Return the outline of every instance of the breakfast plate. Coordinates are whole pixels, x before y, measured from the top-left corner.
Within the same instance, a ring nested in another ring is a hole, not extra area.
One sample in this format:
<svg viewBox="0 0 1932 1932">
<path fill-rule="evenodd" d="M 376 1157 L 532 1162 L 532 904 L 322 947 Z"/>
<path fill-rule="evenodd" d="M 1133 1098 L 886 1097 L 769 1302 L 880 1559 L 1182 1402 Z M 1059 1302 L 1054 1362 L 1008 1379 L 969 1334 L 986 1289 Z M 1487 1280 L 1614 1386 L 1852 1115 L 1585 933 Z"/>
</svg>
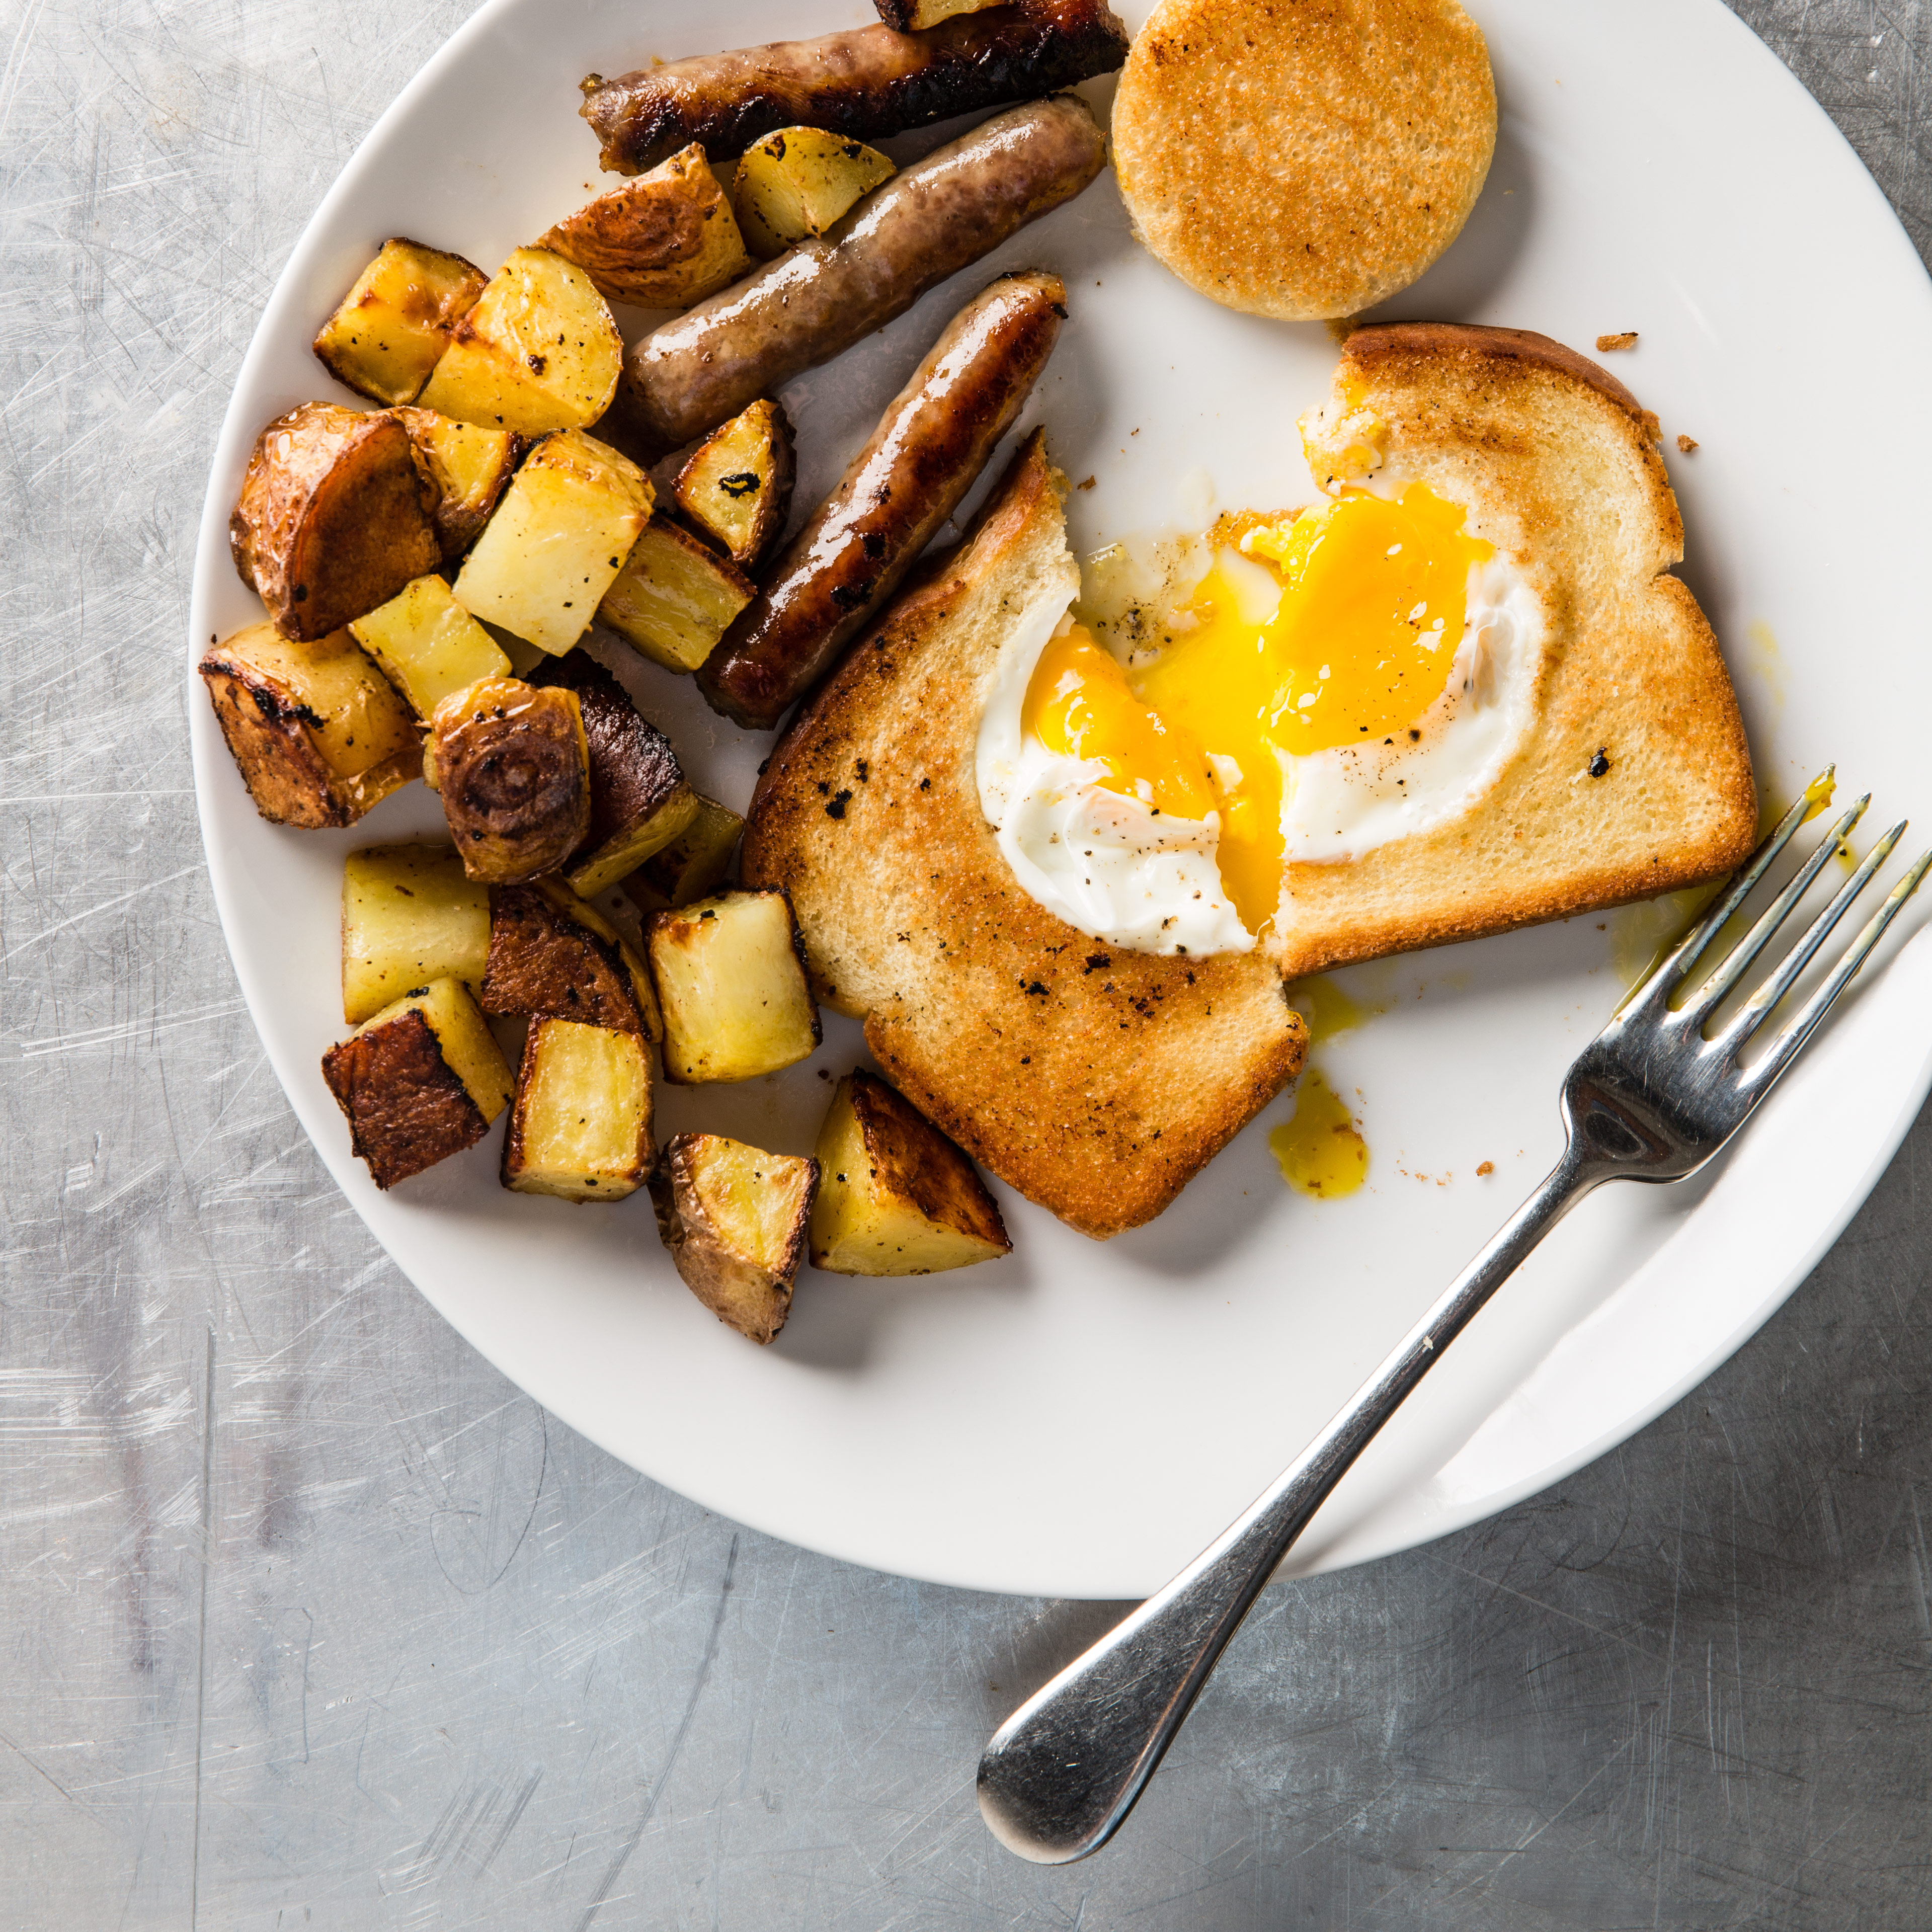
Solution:
<svg viewBox="0 0 1932 1932">
<path fill-rule="evenodd" d="M 646 1198 L 584 1209 L 502 1190 L 493 1140 L 384 1195 L 354 1159 L 318 1062 L 341 1033 L 337 922 L 343 856 L 366 844 L 442 831 L 434 797 L 412 785 L 348 831 L 294 832 L 258 818 L 194 677 L 188 705 L 202 821 L 217 900 L 243 989 L 274 1069 L 332 1174 L 386 1250 L 451 1322 L 516 1383 L 610 1453 L 712 1509 L 813 1549 L 881 1569 L 969 1587 L 1096 1598 L 1143 1596 L 1196 1553 L 1290 1459 L 1554 1160 L 1558 1077 L 1670 927 L 1671 908 L 1634 908 L 1342 971 L 1316 1000 L 1313 1063 L 1359 1114 L 1370 1151 L 1366 1186 L 1332 1201 L 1289 1192 L 1268 1144 L 1294 1103 L 1278 1100 L 1153 1223 L 1099 1246 L 995 1184 L 1015 1252 L 963 1273 L 894 1282 L 806 1273 L 778 1344 L 754 1349 L 694 1302 L 670 1268 Z M 1884 815 L 1932 819 L 1920 720 L 1932 706 L 1932 662 L 1910 634 L 1932 484 L 1912 458 L 1932 427 L 1932 287 L 1888 206 L 1820 109 L 1717 0 L 1641 0 L 1613 10 L 1554 0 L 1472 0 L 1497 72 L 1503 122 L 1490 180 L 1462 236 L 1424 279 L 1376 314 L 1532 328 L 1588 352 L 1600 334 L 1637 332 L 1610 365 L 1660 418 L 1688 531 L 1686 576 L 1725 645 L 1764 788 L 1788 800 L 1828 760 Z M 1824 1252 L 1877 1179 L 1932 1084 L 1932 946 L 1904 934 L 1711 1177 L 1673 1190 L 1610 1190 L 1585 1203 L 1507 1288 L 1332 1498 L 1292 1561 L 1318 1570 L 1412 1546 L 1531 1495 L 1620 1441 L 1696 1383 L 1763 1322 Z M 1192 292 L 1138 249 L 1106 176 L 851 351 L 782 392 L 798 428 L 800 505 L 822 497 L 952 310 L 1000 269 L 1043 266 L 1065 278 L 1070 319 L 1025 415 L 1070 477 L 1076 550 L 1311 496 L 1294 418 L 1325 394 L 1337 351 L 1325 328 L 1235 315 Z M 226 521 L 256 430 L 280 411 L 336 392 L 308 344 L 382 236 L 407 234 L 492 265 L 600 188 L 594 140 L 574 112 L 578 80 L 716 47 L 716 9 L 490 0 L 405 89 L 328 192 L 278 282 L 244 362 L 216 453 L 194 572 L 190 643 L 201 649 L 260 614 L 229 561 Z M 803 1067 L 735 1088 L 661 1090 L 658 1132 L 707 1128 L 783 1152 L 808 1150 L 834 1077 L 863 1058 L 857 1027 L 826 1013 L 824 1046 Z M 724 724 L 683 680 L 600 646 L 701 790 L 741 807 L 771 740 Z M 738 44 L 864 23 L 868 8 L 746 0 L 728 28 Z M 943 129 L 882 144 L 902 161 L 934 145 Z"/>
</svg>

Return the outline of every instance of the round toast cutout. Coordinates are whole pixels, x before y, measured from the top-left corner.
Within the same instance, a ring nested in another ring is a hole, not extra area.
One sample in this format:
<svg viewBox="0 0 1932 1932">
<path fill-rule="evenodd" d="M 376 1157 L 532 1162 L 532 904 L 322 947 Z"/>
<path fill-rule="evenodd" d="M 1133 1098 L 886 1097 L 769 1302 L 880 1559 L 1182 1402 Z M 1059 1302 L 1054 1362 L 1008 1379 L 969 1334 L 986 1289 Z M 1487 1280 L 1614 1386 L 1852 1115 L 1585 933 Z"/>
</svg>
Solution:
<svg viewBox="0 0 1932 1932">
<path fill-rule="evenodd" d="M 1142 241 L 1170 270 L 1202 293 L 1233 309 L 1286 320 L 1337 318 L 1356 314 L 1415 281 L 1455 239 L 1480 191 L 1494 152 L 1497 110 L 1494 81 L 1483 34 L 1456 0 L 1163 0 L 1133 44 L 1115 100 L 1112 140 L 1120 190 Z"/>
</svg>

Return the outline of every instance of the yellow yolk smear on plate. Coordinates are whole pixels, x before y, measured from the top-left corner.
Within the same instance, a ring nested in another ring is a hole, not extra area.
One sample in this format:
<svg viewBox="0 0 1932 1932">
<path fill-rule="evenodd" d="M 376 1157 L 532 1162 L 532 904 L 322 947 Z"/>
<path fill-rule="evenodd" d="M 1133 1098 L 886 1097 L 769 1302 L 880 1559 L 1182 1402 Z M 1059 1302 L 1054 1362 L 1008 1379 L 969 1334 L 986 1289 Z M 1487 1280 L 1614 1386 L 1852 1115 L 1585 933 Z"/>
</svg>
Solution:
<svg viewBox="0 0 1932 1932">
<path fill-rule="evenodd" d="M 1224 890 L 1249 932 L 1258 935 L 1275 916 L 1282 878 L 1282 800 L 1293 759 L 1343 746 L 1388 742 L 1409 730 L 1442 695 L 1463 637 L 1470 570 L 1492 556 L 1492 547 L 1464 533 L 1465 512 L 1417 484 L 1390 499 L 1352 488 L 1286 521 L 1250 523 L 1239 552 L 1222 550 L 1184 612 L 1193 627 L 1173 636 L 1150 661 L 1125 668 L 1077 626 L 1047 646 L 1027 693 L 1022 724 L 1051 751 L 1105 764 L 1103 785 L 1190 819 L 1220 814 L 1217 859 Z"/>
<path fill-rule="evenodd" d="M 1271 1130 L 1268 1142 L 1288 1186 L 1318 1198 L 1334 1198 L 1353 1192 L 1364 1183 L 1369 1162 L 1368 1147 L 1346 1105 L 1318 1071 L 1311 1069 L 1303 1075 L 1296 1090 L 1296 1111 L 1292 1120 Z"/>
</svg>

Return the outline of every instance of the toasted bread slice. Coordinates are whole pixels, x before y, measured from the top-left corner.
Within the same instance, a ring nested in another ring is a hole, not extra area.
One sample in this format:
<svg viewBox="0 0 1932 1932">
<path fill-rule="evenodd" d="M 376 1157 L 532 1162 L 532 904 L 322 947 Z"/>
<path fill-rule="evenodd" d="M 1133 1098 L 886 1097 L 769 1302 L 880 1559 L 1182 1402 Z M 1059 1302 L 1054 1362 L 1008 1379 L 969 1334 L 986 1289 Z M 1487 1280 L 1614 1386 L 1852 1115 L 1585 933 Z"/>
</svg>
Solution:
<svg viewBox="0 0 1932 1932">
<path fill-rule="evenodd" d="M 1536 720 L 1489 788 L 1462 816 L 1337 863 L 1289 863 L 1274 940 L 1278 964 L 1288 976 L 1651 897 L 1720 875 L 1740 862 L 1755 842 L 1757 811 L 1752 767 L 1734 694 L 1714 635 L 1688 588 L 1667 572 L 1682 558 L 1684 527 L 1659 452 L 1657 421 L 1607 372 L 1549 338 L 1524 332 L 1440 324 L 1400 324 L 1361 329 L 1348 338 L 1330 405 L 1304 422 L 1318 482 L 1400 476 L 1468 508 L 1467 530 L 1497 546 L 1527 582 L 1541 607 L 1545 635 Z"/>
<path fill-rule="evenodd" d="M 1258 952 L 1198 960 L 1132 952 L 1093 941 L 1036 904 L 1016 882 L 982 814 L 975 771 L 976 739 L 1003 641 L 1029 609 L 1049 600 L 1063 610 L 1078 590 L 1078 569 L 1066 547 L 1058 479 L 1036 432 L 1014 461 L 970 542 L 900 599 L 880 627 L 857 646 L 782 740 L 754 795 L 742 852 L 744 882 L 790 892 L 818 998 L 866 1022 L 866 1042 L 894 1083 L 916 1106 L 996 1174 L 1085 1234 L 1102 1239 L 1150 1219 L 1300 1069 L 1306 1035 L 1274 964 Z"/>
</svg>

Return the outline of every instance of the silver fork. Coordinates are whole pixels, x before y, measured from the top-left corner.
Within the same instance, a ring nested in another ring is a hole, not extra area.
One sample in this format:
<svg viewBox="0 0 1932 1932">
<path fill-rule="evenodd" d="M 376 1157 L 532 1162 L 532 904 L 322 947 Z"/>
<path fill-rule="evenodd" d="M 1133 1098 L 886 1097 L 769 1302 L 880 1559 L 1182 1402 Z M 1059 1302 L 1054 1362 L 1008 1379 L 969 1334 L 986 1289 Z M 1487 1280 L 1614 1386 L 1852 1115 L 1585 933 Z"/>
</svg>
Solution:
<svg viewBox="0 0 1932 1932">
<path fill-rule="evenodd" d="M 1794 1058 L 1932 866 L 1932 851 L 1918 858 L 1829 974 L 1749 1069 L 1738 1057 L 1894 850 L 1906 827 L 1903 821 L 1886 832 L 1763 985 L 1707 1040 L 1706 1027 L 1862 816 L 1869 794 L 1844 812 L 1765 911 L 1680 1009 L 1672 998 L 1792 838 L 1830 771 L 1783 819 L 1697 927 L 1658 966 L 1570 1069 L 1560 1095 L 1567 1144 L 1552 1172 L 1277 1482 L 1192 1564 L 1023 1706 L 992 1738 L 980 1766 L 977 1794 L 986 1822 L 1007 1848 L 1032 1862 L 1060 1864 L 1088 1856 L 1107 1841 L 1137 1800 L 1235 1630 L 1271 1574 L 1335 1486 L 1448 1346 L 1556 1222 L 1597 1185 L 1613 1179 L 1671 1182 L 1695 1173 L 1726 1144 Z"/>
</svg>

